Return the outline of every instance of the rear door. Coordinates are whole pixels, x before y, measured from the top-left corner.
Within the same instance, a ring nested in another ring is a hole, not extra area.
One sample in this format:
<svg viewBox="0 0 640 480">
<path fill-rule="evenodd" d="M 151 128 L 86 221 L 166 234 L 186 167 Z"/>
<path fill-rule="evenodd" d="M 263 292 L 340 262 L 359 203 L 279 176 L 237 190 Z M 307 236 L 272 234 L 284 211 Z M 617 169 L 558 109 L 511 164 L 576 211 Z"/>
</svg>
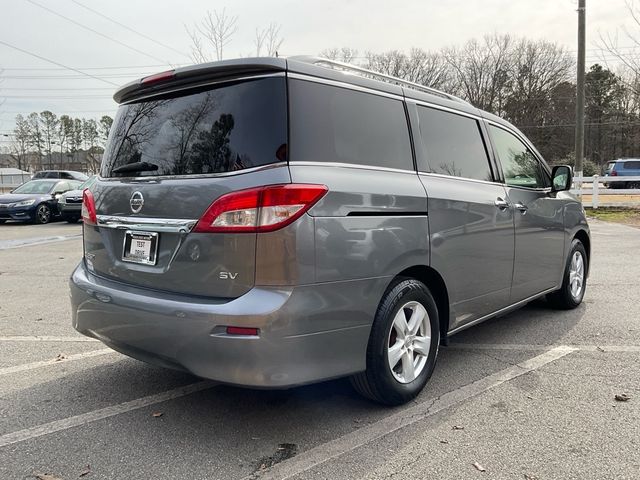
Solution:
<svg viewBox="0 0 640 480">
<path fill-rule="evenodd" d="M 565 240 L 563 206 L 563 201 L 551 192 L 551 178 L 536 155 L 522 140 L 512 133 L 492 123 L 489 127 L 493 144 L 502 169 L 509 200 L 513 207 L 515 218 L 515 260 L 511 301 L 516 302 L 541 292 L 558 286 L 564 269 L 564 246 Z"/>
<path fill-rule="evenodd" d="M 443 277 L 448 289 L 452 311 L 450 328 L 454 329 L 500 309 L 508 304 L 511 284 L 514 254 L 514 236 L 513 213 L 506 203 L 506 193 L 502 184 L 496 181 L 487 146 L 484 141 L 482 125 L 479 119 L 473 116 L 451 112 L 424 105 L 417 105 L 415 114 L 420 130 L 413 135 L 421 140 L 416 145 L 420 177 L 427 191 L 431 250 L 431 264 Z"/>
<path fill-rule="evenodd" d="M 183 86 L 179 91 L 129 103 L 120 107 L 111 130 L 99 177 L 91 189 L 95 198 L 97 225 L 84 226 L 85 256 L 88 268 L 98 275 L 132 285 L 166 291 L 205 296 L 230 298 L 240 296 L 253 286 L 255 275 L 256 233 L 198 233 L 190 231 L 213 201 L 225 193 L 267 184 L 290 183 L 290 175 L 286 165 L 287 137 L 287 109 L 285 77 L 278 73 L 190 89 Z M 137 165 L 145 165 L 138 171 L 128 171 Z"/>
</svg>

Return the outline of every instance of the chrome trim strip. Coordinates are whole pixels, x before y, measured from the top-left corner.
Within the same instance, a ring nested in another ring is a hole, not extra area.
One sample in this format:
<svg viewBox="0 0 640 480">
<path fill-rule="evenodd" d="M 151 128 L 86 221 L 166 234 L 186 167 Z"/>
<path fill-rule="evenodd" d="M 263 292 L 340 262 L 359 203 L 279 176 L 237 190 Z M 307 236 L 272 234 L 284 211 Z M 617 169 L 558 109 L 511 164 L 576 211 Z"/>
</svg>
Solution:
<svg viewBox="0 0 640 480">
<path fill-rule="evenodd" d="M 429 108 L 431 108 L 455 114 L 461 115 L 466 117 L 471 118 L 477 121 L 481 121 L 485 120 L 481 116 L 452 108 L 433 103 L 427 102 L 421 100 L 417 100 L 412 98 L 406 98 L 407 103 L 410 103 Z"/>
<path fill-rule="evenodd" d="M 419 171 L 418 174 L 421 175 L 430 176 L 449 179 L 460 180 L 471 182 L 500 186 L 505 187 L 505 184 L 501 183 L 502 182 L 488 181 L 475 179 L 463 177 L 459 177 L 450 175 L 434 173 L 429 172 Z"/>
<path fill-rule="evenodd" d="M 173 180 L 186 179 L 209 178 L 225 177 L 238 175 L 287 166 L 287 162 L 278 162 L 270 164 L 258 166 L 245 169 L 228 172 L 224 172 L 204 174 L 172 175 L 149 176 L 133 177 L 117 176 L 119 177 L 102 177 L 98 174 L 98 179 L 101 181 L 150 181 L 171 179 Z"/>
<path fill-rule="evenodd" d="M 133 95 L 133 98 L 122 103 L 119 105 L 126 105 L 139 102 L 151 98 L 159 96 L 206 86 L 242 81 L 265 78 L 276 77 L 285 77 L 285 72 L 275 72 L 277 73 L 250 75 L 239 77 L 228 77 L 223 79 L 213 80 L 207 80 L 200 82 L 186 84 L 167 90 L 161 90 L 140 96 Z M 132 90 L 131 94 L 135 94 L 136 90 Z"/>
<path fill-rule="evenodd" d="M 348 168 L 379 171 L 410 174 L 416 175 L 416 170 L 395 169 L 395 168 L 371 166 L 365 165 L 353 164 L 337 162 L 327 162 L 305 161 L 289 161 L 289 167 L 300 166 L 316 166 L 340 168 Z"/>
<path fill-rule="evenodd" d="M 340 81 L 325 79 L 327 78 L 318 77 L 296 73 L 288 73 L 288 77 L 290 78 L 307 81 L 339 87 L 376 95 L 394 99 L 401 101 L 405 100 L 404 96 L 389 93 Z"/>
<path fill-rule="evenodd" d="M 557 289 L 557 287 L 553 287 L 548 289 L 524 299 L 520 301 L 491 313 L 466 324 L 460 326 L 454 329 L 449 331 L 447 335 L 450 336 L 468 328 L 478 324 L 495 316 L 509 311 L 517 308 L 535 299 L 545 295 Z"/>
<path fill-rule="evenodd" d="M 142 231 L 178 233 L 184 234 L 190 232 L 199 221 L 196 219 L 168 219 L 156 218 L 134 217 L 129 217 L 105 215 L 97 215 L 98 226 L 108 228 Z"/>
</svg>

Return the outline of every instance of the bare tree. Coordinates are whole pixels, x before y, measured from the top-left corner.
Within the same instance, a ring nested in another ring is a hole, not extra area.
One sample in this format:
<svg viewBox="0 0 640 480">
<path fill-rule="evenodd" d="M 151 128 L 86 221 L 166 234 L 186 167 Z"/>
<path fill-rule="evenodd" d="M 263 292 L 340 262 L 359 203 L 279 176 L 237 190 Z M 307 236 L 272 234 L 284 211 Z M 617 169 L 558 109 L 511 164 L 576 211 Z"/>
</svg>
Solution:
<svg viewBox="0 0 640 480">
<path fill-rule="evenodd" d="M 449 65 L 441 54 L 429 52 L 416 48 L 412 48 L 408 55 L 404 53 L 395 50 L 378 54 L 367 52 L 366 57 L 365 67 L 383 73 L 401 78 L 416 83 L 430 87 L 437 88 L 445 88 L 452 83 L 451 67 Z"/>
<path fill-rule="evenodd" d="M 191 56 L 195 63 L 202 63 L 210 61 L 223 59 L 224 50 L 237 30 L 237 16 L 228 16 L 225 8 L 221 11 L 215 10 L 212 12 L 208 10 L 202 22 L 195 24 L 192 30 L 185 26 L 186 31 L 190 38 L 192 43 L 191 48 Z M 209 52 L 209 48 L 213 48 L 213 56 Z"/>
<path fill-rule="evenodd" d="M 30 144 L 30 134 L 29 125 L 22 115 L 17 115 L 15 119 L 16 124 L 13 131 L 10 156 L 16 161 L 18 169 L 22 170 L 26 167 Z"/>
<path fill-rule="evenodd" d="M 323 50 L 320 54 L 321 57 L 333 60 L 341 61 L 345 63 L 355 63 L 358 56 L 358 50 L 347 47 L 343 47 L 339 48 L 331 48 Z"/>
<path fill-rule="evenodd" d="M 600 33 L 600 37 L 599 46 L 605 50 L 623 65 L 637 76 L 640 75 L 640 58 L 636 53 L 624 52 L 625 47 L 619 46 L 619 39 L 620 33 L 636 47 L 640 47 L 640 32 L 631 31 L 625 26 L 623 26 L 613 34 L 609 33 L 605 34 Z M 640 8 L 636 5 L 634 0 L 626 0 L 626 6 L 630 16 L 637 28 L 640 29 Z M 607 59 L 603 54 L 602 61 L 607 66 Z"/>
<path fill-rule="evenodd" d="M 513 42 L 512 38 L 507 35 L 484 36 L 483 41 L 471 40 L 460 48 L 453 47 L 444 50 L 443 54 L 447 62 L 451 66 L 454 77 L 457 93 L 464 97 L 479 108 L 495 112 L 500 112 L 505 98 L 506 89 L 511 79 L 510 54 Z"/>
<path fill-rule="evenodd" d="M 260 29 L 256 28 L 255 32 L 254 43 L 256 56 L 261 56 L 263 52 L 268 56 L 277 56 L 278 51 L 284 40 L 280 35 L 281 25 L 274 23 L 270 23 L 267 27 Z"/>
</svg>

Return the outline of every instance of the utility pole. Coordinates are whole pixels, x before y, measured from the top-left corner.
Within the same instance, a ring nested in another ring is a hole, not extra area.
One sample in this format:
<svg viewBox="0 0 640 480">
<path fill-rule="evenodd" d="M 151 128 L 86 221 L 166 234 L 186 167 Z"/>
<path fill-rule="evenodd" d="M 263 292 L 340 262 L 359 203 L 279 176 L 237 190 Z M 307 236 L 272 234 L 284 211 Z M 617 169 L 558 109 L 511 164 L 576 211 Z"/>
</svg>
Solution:
<svg viewBox="0 0 640 480">
<path fill-rule="evenodd" d="M 584 142 L 584 114 L 585 92 L 585 0 L 579 0 L 578 15 L 578 43 L 576 105 L 576 120 L 575 143 L 575 175 L 582 178 L 583 172 Z M 581 197 L 582 182 L 580 180 L 576 185 L 579 190 L 579 197 Z"/>
</svg>

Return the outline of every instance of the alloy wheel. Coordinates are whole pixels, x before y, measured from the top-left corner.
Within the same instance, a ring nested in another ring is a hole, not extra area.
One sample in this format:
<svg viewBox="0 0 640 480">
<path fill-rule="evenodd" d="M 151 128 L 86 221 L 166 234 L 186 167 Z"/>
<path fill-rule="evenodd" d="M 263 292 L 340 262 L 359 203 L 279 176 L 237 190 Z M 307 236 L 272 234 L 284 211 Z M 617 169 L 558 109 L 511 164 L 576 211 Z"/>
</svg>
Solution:
<svg viewBox="0 0 640 480">
<path fill-rule="evenodd" d="M 431 327 L 427 311 L 423 305 L 415 301 L 410 301 L 402 306 L 395 316 L 389 334 L 387 355 L 389 368 L 392 374 L 397 381 L 404 384 L 412 382 L 422 373 L 426 365 L 431 346 Z"/>
<path fill-rule="evenodd" d="M 584 260 L 581 251 L 575 251 L 572 256 L 569 273 L 569 281 L 571 294 L 574 299 L 578 299 L 582 292 L 584 280 Z"/>
</svg>

